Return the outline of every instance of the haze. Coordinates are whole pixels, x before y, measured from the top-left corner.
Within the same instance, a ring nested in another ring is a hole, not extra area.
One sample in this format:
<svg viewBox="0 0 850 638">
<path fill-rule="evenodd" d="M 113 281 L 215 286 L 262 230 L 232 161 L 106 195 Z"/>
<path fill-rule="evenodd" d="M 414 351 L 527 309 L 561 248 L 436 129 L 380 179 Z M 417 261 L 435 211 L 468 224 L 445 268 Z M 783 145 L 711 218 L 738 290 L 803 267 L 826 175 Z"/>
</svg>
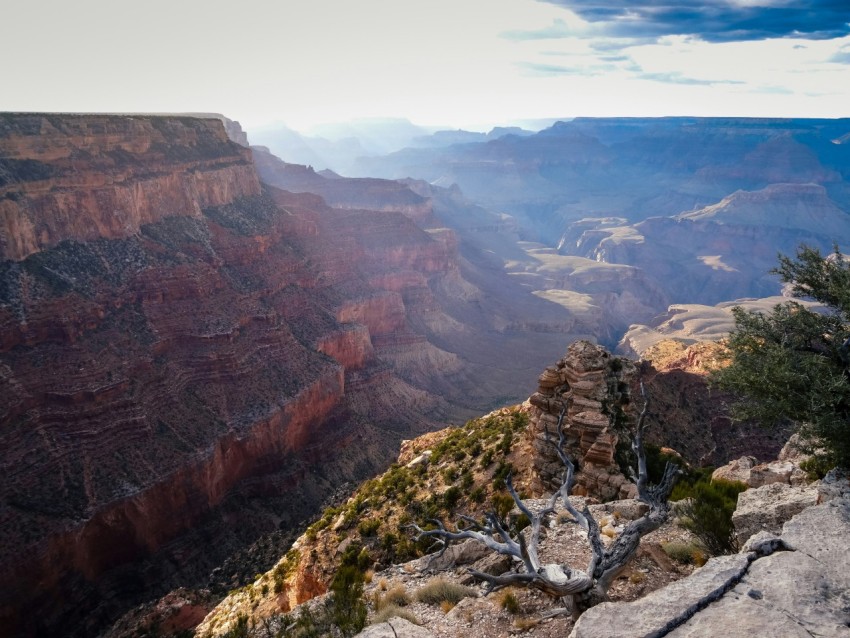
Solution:
<svg viewBox="0 0 850 638">
<path fill-rule="evenodd" d="M 847 115 L 850 92 L 850 27 L 841 3 L 732 0 L 695 7 L 684 1 L 666 3 L 565 0 L 434 0 L 428 3 L 399 0 L 280 2 L 165 1 L 87 0 L 71 3 L 15 0 L 4 5 L 4 34 L 0 42 L 0 55 L 6 62 L 0 110 L 94 112 L 221 112 L 249 128 L 277 121 L 303 131 L 317 124 L 366 117 L 403 117 L 418 124 L 479 129 L 531 119 L 579 116 L 661 115 L 838 117 Z"/>
</svg>

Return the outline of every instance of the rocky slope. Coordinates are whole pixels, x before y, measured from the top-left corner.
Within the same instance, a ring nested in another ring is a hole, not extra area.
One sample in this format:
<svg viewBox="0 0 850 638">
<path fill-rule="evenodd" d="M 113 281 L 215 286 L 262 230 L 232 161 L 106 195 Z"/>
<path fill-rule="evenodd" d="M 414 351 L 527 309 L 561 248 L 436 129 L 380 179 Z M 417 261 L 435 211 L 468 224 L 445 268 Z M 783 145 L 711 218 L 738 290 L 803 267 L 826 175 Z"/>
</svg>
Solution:
<svg viewBox="0 0 850 638">
<path fill-rule="evenodd" d="M 403 524 L 434 518 L 449 520 L 459 512 L 477 516 L 486 509 L 503 507 L 506 496 L 502 480 L 510 469 L 518 492 L 537 499 L 550 492 L 560 482 L 562 468 L 545 436 L 547 428 L 553 437 L 561 409 L 567 406 L 563 423 L 568 450 L 579 466 L 574 495 L 590 498 L 589 503 L 632 496 L 635 487 L 624 477 L 618 445 L 627 423 L 643 405 L 636 383 L 639 373 L 646 382 L 654 406 L 649 415 L 651 440 L 679 447 L 685 460 L 696 465 L 707 462 L 723 463 L 746 452 L 751 453 L 761 444 L 743 433 L 740 438 L 718 431 L 716 421 L 722 418 L 722 405 L 711 403 L 703 376 L 709 355 L 705 353 L 668 357 L 656 368 L 620 358 L 585 340 L 572 343 L 564 357 L 541 373 L 537 390 L 524 405 L 501 410 L 469 422 L 463 427 L 432 433 L 404 443 L 397 464 L 384 474 L 361 485 L 344 505 L 326 510 L 295 543 L 291 552 L 248 586 L 227 596 L 197 628 L 198 635 L 221 635 L 231 629 L 241 616 L 257 627 L 292 610 L 294 606 L 324 593 L 347 547 L 363 547 L 379 572 L 394 580 L 419 570 L 398 565 L 428 550 L 411 542 Z M 648 562 L 657 572 L 656 586 L 682 575 L 654 551 L 647 549 Z M 787 436 L 774 445 L 762 444 L 760 458 L 773 459 Z M 648 541 L 650 545 L 677 536 L 668 528 Z M 485 558 L 473 552 L 463 558 L 452 555 L 457 564 Z M 580 546 L 570 560 L 585 559 L 579 538 L 572 539 Z M 600 508 L 600 519 L 610 520 L 612 507 Z M 634 595 L 638 588 L 623 583 L 624 595 Z M 487 563 L 487 569 L 507 568 L 501 563 Z M 691 375 L 689 386 L 683 391 L 683 376 Z M 613 504 L 614 509 L 629 511 L 627 504 Z M 726 438 L 729 444 L 716 445 Z"/>
</svg>

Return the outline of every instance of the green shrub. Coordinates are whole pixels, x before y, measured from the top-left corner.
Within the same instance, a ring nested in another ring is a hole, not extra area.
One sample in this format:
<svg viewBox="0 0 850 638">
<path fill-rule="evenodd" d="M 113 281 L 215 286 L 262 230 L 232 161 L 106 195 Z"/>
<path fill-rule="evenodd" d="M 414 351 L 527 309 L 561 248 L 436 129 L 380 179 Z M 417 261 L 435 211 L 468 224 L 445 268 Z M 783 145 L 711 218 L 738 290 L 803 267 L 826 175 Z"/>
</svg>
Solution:
<svg viewBox="0 0 850 638">
<path fill-rule="evenodd" d="M 458 474 L 457 468 L 453 466 L 449 466 L 442 470 L 441 475 L 443 479 L 446 484 L 450 484 L 457 478 Z"/>
<path fill-rule="evenodd" d="M 367 537 L 374 536 L 377 532 L 380 527 L 381 523 L 379 519 L 366 519 L 368 520 L 361 521 L 358 526 L 358 531 L 362 536 Z"/>
<path fill-rule="evenodd" d="M 452 510 L 460 500 L 462 496 L 461 490 L 457 486 L 449 487 L 443 495 L 443 499 L 444 507 L 448 510 Z"/>
<path fill-rule="evenodd" d="M 460 486 L 462 490 L 467 491 L 471 488 L 474 482 L 474 478 L 472 474 L 469 470 L 466 470 L 461 476 Z"/>
<path fill-rule="evenodd" d="M 738 482 L 720 480 L 712 481 L 701 479 L 693 484 L 688 491 L 690 500 L 680 508 L 683 519 L 682 526 L 692 532 L 712 555 L 730 554 L 737 551 L 737 544 L 733 535 L 734 530 L 731 519 L 737 503 L 737 495 L 746 489 L 746 485 Z"/>
<path fill-rule="evenodd" d="M 484 469 L 488 468 L 491 464 L 493 460 L 493 452 L 491 449 L 487 449 L 481 457 L 480 462 L 480 468 Z"/>
<path fill-rule="evenodd" d="M 331 595 L 326 602 L 326 607 L 329 613 L 331 624 L 339 629 L 342 635 L 346 637 L 354 636 L 362 630 L 365 625 L 367 609 L 362 599 L 363 589 L 363 572 L 355 565 L 342 565 L 336 573 L 330 587 Z"/>
<path fill-rule="evenodd" d="M 821 457 L 813 456 L 800 462 L 799 467 L 807 473 L 807 478 L 812 481 L 816 480 L 823 479 L 830 470 L 834 467 L 834 463 Z"/>
<path fill-rule="evenodd" d="M 446 602 L 456 604 L 465 597 L 473 596 L 477 596 L 477 590 L 447 580 L 441 577 L 437 577 L 432 579 L 418 590 L 415 595 L 417 601 L 427 604 L 436 605 Z"/>
</svg>

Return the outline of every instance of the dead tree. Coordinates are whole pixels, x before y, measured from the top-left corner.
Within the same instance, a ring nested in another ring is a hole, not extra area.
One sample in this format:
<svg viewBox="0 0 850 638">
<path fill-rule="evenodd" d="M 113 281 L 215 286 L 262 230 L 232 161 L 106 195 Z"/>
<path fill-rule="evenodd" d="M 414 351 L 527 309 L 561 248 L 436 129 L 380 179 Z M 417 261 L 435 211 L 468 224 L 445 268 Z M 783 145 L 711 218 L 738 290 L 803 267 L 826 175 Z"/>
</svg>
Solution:
<svg viewBox="0 0 850 638">
<path fill-rule="evenodd" d="M 462 514 L 456 532 L 446 528 L 442 521 L 432 520 L 437 528 L 428 530 L 416 525 L 411 526 L 417 533 L 416 540 L 433 537 L 441 547 L 441 555 L 453 541 L 473 539 L 482 543 L 495 552 L 511 557 L 521 565 L 520 570 L 496 576 L 470 569 L 470 573 L 477 579 L 486 583 L 488 592 L 508 586 L 533 587 L 555 598 L 563 598 L 566 606 L 576 617 L 588 608 L 606 600 L 608 590 L 618 575 L 623 571 L 637 551 L 641 537 L 660 527 L 667 519 L 669 512 L 668 498 L 680 473 L 678 466 L 668 462 L 658 485 L 649 485 L 643 440 L 646 416 L 649 402 L 641 382 L 644 405 L 638 418 L 632 442 L 632 448 L 637 459 L 637 474 L 631 469 L 631 477 L 637 488 L 637 499 L 649 506 L 649 510 L 640 518 L 630 522 L 607 550 L 602 541 L 599 526 L 586 505 L 580 513 L 568 499 L 574 483 L 575 467 L 565 450 L 565 437 L 562 426 L 567 407 L 562 408 L 558 421 L 559 440 L 556 445 L 547 432 L 547 439 L 556 446 L 558 455 L 565 467 L 561 486 L 550 498 L 545 509 L 532 513 L 515 491 L 510 475 L 506 480 L 506 486 L 517 507 L 530 521 L 530 532 L 511 534 L 507 524 L 493 510 L 486 514 L 483 523 Z M 591 550 L 591 559 L 586 570 L 575 569 L 565 564 L 541 564 L 538 554 L 541 529 L 555 512 L 559 499 L 573 522 L 585 530 Z"/>
</svg>

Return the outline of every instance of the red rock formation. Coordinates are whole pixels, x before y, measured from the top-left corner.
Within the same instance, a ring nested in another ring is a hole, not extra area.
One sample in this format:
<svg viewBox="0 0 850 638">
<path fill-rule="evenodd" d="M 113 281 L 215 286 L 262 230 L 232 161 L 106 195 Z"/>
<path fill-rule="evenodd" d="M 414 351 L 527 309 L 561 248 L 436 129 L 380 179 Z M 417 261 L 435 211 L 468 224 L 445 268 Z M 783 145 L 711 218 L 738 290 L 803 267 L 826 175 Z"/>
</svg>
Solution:
<svg viewBox="0 0 850 638">
<path fill-rule="evenodd" d="M 141 226 L 175 214 L 199 217 L 203 208 L 225 205 L 240 197 L 258 195 L 261 188 L 248 151 L 229 141 L 219 121 L 183 118 L 145 117 L 21 115 L 0 115 L 0 151 L 6 175 L 0 182 L 0 258 L 18 260 L 66 239 L 84 240 L 124 238 L 138 232 Z"/>
<path fill-rule="evenodd" d="M 495 270 L 477 273 L 494 294 L 481 291 L 464 279 L 457 238 L 452 230 L 419 227 L 431 201 L 403 185 L 375 180 L 339 180 L 340 208 L 331 208 L 318 196 L 260 187 L 245 150 L 227 139 L 220 121 L 180 117 L 0 115 L 0 249 L 0 473 L 0 577 L 16 586 L 0 591 L 0 620 L 11 634 L 56 633 L 90 636 L 131 605 L 177 584 L 207 582 L 209 571 L 228 554 L 273 529 L 290 529 L 317 508 L 335 486 L 380 470 L 395 457 L 399 441 L 519 398 L 528 391 L 516 380 L 569 336 L 562 333 L 525 333 L 503 327 L 537 315 L 542 303 L 527 292 L 528 310 L 503 309 L 519 286 L 500 281 Z M 386 194 L 390 202 L 378 212 L 361 208 Z"/>
<path fill-rule="evenodd" d="M 563 468 L 546 436 L 547 428 L 553 441 L 562 407 L 568 406 L 563 423 L 569 452 L 578 463 L 579 471 L 576 478 L 576 493 L 593 495 L 600 498 L 629 497 L 634 487 L 624 476 L 617 455 L 617 444 L 623 433 L 622 427 L 633 424 L 637 411 L 643 407 L 637 380 L 643 381 L 650 403 L 646 418 L 647 444 L 672 448 L 694 466 L 721 465 L 746 453 L 765 459 L 774 458 L 790 434 L 789 430 L 769 431 L 750 423 L 734 423 L 728 413 L 728 396 L 708 390 L 707 371 L 717 364 L 719 344 L 703 343 L 690 346 L 676 342 L 663 342 L 648 352 L 638 371 L 633 361 L 611 355 L 603 348 L 585 341 L 571 343 L 566 356 L 540 375 L 538 391 L 529 398 L 533 407 L 529 428 L 536 450 L 535 467 L 543 484 L 559 485 Z"/>
</svg>

